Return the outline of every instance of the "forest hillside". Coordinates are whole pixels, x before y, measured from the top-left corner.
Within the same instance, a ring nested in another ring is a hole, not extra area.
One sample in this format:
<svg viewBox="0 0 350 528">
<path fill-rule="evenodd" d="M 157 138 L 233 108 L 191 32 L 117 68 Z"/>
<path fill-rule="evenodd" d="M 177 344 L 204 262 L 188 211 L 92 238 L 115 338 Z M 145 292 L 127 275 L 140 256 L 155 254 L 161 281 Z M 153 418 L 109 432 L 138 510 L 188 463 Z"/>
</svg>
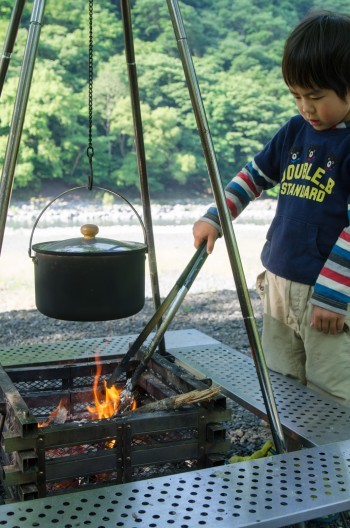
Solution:
<svg viewBox="0 0 350 528">
<path fill-rule="evenodd" d="M 225 182 L 254 155 L 295 111 L 294 104 L 281 78 L 280 64 L 284 41 L 292 27 L 311 9 L 319 7 L 345 12 L 349 11 L 348 0 L 270 0 L 181 0 L 180 6 L 222 178 Z M 26 189 L 34 194 L 46 184 L 53 181 L 69 186 L 86 183 L 89 166 L 87 155 L 89 118 L 88 95 L 89 29 L 89 2 L 85 0 L 47 0 L 14 183 L 14 190 Z M 168 193 L 189 186 L 193 192 L 204 193 L 209 186 L 209 180 L 166 0 L 135 0 L 130 3 L 150 191 Z M 116 0 L 95 0 L 93 14 L 93 91 L 92 136 L 94 151 L 94 183 L 121 188 L 137 188 L 139 184 L 120 5 Z M 27 1 L 1 98 L 0 111 L 0 166 L 4 159 L 23 54 L 27 36 L 33 2 Z M 10 0 L 2 0 L 0 7 L 0 40 L 4 42 L 14 2 Z"/>
</svg>

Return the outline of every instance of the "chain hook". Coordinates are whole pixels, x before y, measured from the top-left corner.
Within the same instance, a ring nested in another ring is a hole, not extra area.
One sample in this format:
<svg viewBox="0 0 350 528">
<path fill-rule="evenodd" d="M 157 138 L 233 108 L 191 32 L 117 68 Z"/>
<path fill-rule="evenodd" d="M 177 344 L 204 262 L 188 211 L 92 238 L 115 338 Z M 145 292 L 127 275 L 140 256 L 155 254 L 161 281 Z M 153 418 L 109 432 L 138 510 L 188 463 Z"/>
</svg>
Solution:
<svg viewBox="0 0 350 528">
<path fill-rule="evenodd" d="M 88 177 L 88 185 L 87 187 L 89 191 L 91 191 L 93 187 L 93 168 L 92 159 L 94 154 L 94 150 L 92 146 L 88 146 L 87 149 L 87 155 L 89 160 L 89 164 L 90 170 Z"/>
<path fill-rule="evenodd" d="M 88 75 L 88 99 L 89 121 L 88 141 L 87 154 L 89 160 L 89 164 L 90 170 L 88 177 L 88 190 L 91 191 L 93 186 L 93 166 L 92 162 L 94 151 L 92 144 L 92 122 L 93 100 L 93 0 L 89 0 L 89 52 Z"/>
</svg>

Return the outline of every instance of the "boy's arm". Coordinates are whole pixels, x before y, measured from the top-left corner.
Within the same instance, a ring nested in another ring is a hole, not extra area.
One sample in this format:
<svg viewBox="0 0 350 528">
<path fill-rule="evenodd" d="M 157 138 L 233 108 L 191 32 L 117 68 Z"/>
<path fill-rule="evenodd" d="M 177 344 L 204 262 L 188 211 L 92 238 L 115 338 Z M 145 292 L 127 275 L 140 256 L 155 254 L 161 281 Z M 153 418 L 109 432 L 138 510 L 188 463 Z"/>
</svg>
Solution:
<svg viewBox="0 0 350 528">
<path fill-rule="evenodd" d="M 277 181 L 272 180 L 265 175 L 258 167 L 253 160 L 246 165 L 231 181 L 225 188 L 225 192 L 226 202 L 233 219 L 237 218 L 249 203 L 261 195 L 264 190 L 274 187 L 277 183 Z M 209 208 L 203 217 L 193 225 L 193 231 L 196 248 L 204 240 L 208 240 L 207 248 L 208 254 L 212 251 L 217 237 L 222 235 L 222 232 L 217 207 L 213 204 Z"/>
<path fill-rule="evenodd" d="M 320 273 L 315 285 L 313 294 L 311 298 L 311 303 L 316 307 L 322 308 L 319 310 L 314 309 L 313 319 L 313 324 L 317 329 L 321 330 L 320 326 L 327 326 L 327 319 L 330 327 L 339 326 L 348 313 L 348 305 L 350 302 L 350 225 L 343 229 L 327 260 Z M 350 202 L 349 200 L 348 209 L 349 221 L 350 219 Z M 329 311 L 328 315 L 324 313 Z M 341 316 L 340 319 L 335 316 Z M 334 323 L 334 317 L 337 319 Z"/>
</svg>

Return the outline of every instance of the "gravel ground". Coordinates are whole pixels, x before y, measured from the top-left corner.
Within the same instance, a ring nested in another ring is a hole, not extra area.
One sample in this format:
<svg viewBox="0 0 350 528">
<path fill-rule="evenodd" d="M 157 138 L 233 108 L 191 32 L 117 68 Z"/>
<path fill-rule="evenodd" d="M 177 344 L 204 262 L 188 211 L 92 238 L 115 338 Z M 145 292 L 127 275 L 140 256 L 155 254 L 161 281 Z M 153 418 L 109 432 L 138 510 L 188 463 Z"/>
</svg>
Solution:
<svg viewBox="0 0 350 528">
<path fill-rule="evenodd" d="M 0 346 L 13 346 L 36 343 L 72 339 L 81 339 L 140 333 L 154 312 L 153 303 L 150 298 L 146 298 L 145 306 L 138 314 L 124 319 L 102 322 L 81 322 L 63 321 L 46 317 L 35 310 L 14 310 L 0 313 L 1 334 L 0 339 Z M 225 290 L 216 292 L 191 294 L 187 295 L 170 325 L 169 330 L 175 330 L 187 328 L 194 328 L 244 353 L 248 353 L 249 346 L 241 311 L 236 292 L 232 290 Z M 261 326 L 261 309 L 260 300 L 255 292 L 250 292 L 253 309 L 256 315 L 257 324 Z"/>
</svg>

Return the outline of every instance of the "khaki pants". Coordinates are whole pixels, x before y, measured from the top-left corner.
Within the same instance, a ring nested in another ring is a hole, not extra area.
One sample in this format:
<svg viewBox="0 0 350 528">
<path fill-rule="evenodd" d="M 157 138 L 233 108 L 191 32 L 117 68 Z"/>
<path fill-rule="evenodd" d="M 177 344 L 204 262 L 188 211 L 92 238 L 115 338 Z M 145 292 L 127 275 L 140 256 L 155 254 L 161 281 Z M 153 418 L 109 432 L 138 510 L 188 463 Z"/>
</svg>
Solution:
<svg viewBox="0 0 350 528">
<path fill-rule="evenodd" d="M 309 301 L 312 294 L 313 287 L 303 284 L 289 281 L 266 271 L 257 278 L 257 289 L 264 305 L 262 345 L 267 365 L 271 370 L 296 379 L 313 389 L 330 397 L 340 403 L 350 406 L 350 311 L 346 319 L 346 326 L 344 331 L 337 335 L 326 335 L 310 327 L 312 305 Z"/>
</svg>

